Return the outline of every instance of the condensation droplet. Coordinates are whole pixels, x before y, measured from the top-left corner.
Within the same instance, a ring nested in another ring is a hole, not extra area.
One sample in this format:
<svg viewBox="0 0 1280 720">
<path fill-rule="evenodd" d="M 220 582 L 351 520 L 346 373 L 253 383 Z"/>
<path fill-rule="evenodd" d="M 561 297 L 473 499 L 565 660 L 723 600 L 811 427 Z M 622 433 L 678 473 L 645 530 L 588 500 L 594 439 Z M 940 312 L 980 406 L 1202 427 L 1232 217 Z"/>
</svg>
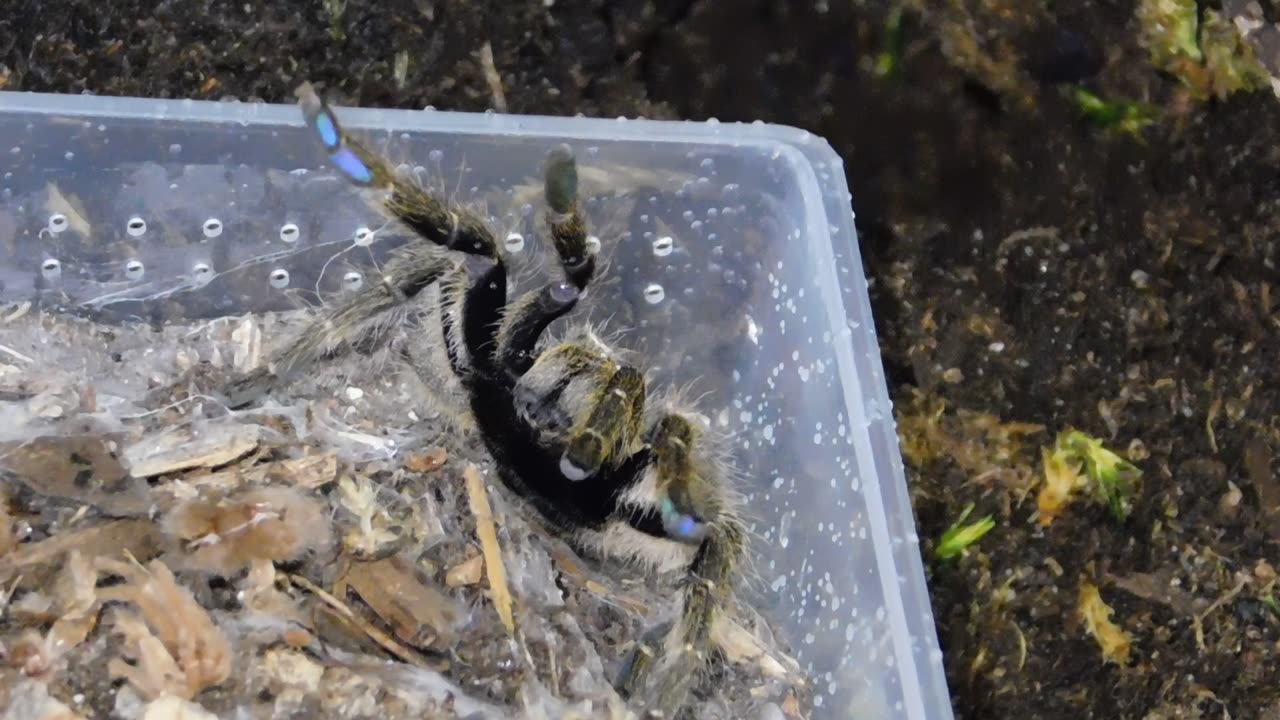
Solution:
<svg viewBox="0 0 1280 720">
<path fill-rule="evenodd" d="M 654 240 L 652 245 L 654 255 L 660 257 L 664 257 L 671 254 L 674 248 L 674 239 L 669 236 L 663 236 Z"/>
<path fill-rule="evenodd" d="M 363 285 L 363 278 L 362 274 L 356 271 L 348 271 L 343 277 L 343 288 L 348 291 L 355 291 L 360 289 Z"/>
<path fill-rule="evenodd" d="M 366 227 L 359 227 L 355 233 L 354 240 L 355 244 L 363 246 L 371 245 L 374 235 L 373 231 Z"/>
<path fill-rule="evenodd" d="M 144 219 L 135 216 L 127 222 L 127 231 L 129 235 L 136 237 L 144 235 L 147 230 L 147 225 Z"/>
<path fill-rule="evenodd" d="M 169 146 L 169 152 L 174 155 L 180 154 L 182 150 L 181 144 L 174 143 Z"/>
<path fill-rule="evenodd" d="M 432 149 L 428 154 L 429 159 L 434 163 L 440 163 L 443 157 L 443 152 L 438 149 Z"/>
<path fill-rule="evenodd" d="M 201 262 L 194 265 L 192 269 L 193 276 L 197 284 L 203 285 L 209 282 L 213 276 L 212 268 L 206 263 Z"/>
<path fill-rule="evenodd" d="M 60 277 L 61 273 L 61 263 L 56 259 L 51 258 L 46 260 L 42 263 L 41 270 L 42 276 L 47 280 L 54 280 Z"/>
<path fill-rule="evenodd" d="M 145 272 L 145 267 L 143 263 L 136 259 L 132 259 L 126 264 L 125 271 L 125 275 L 128 280 L 133 281 L 141 279 Z"/>
<path fill-rule="evenodd" d="M 659 284 L 655 283 L 650 283 L 644 290 L 644 299 L 650 304 L 659 304 L 665 297 L 665 292 L 663 287 Z"/>
<path fill-rule="evenodd" d="M 270 285 L 274 288 L 281 289 L 288 286 L 290 277 L 288 271 L 282 268 L 276 268 L 270 274 L 269 279 Z"/>
<path fill-rule="evenodd" d="M 205 222 L 202 229 L 206 238 L 214 238 L 219 236 L 222 234 L 223 226 L 220 220 L 216 218 L 208 218 Z"/>
<path fill-rule="evenodd" d="M 55 234 L 60 233 L 67 229 L 68 225 L 68 220 L 66 216 L 60 213 L 55 213 L 50 216 L 48 222 L 48 229 Z"/>
<path fill-rule="evenodd" d="M 505 242 L 505 246 L 508 252 L 517 253 L 522 251 L 525 246 L 525 239 L 522 234 L 516 232 L 512 232 L 507 235 Z"/>
<path fill-rule="evenodd" d="M 297 225 L 293 223 L 287 223 L 280 228 L 279 235 L 280 239 L 287 243 L 293 243 L 298 239 L 300 231 Z"/>
<path fill-rule="evenodd" d="M 587 251 L 593 255 L 598 253 L 601 248 L 601 241 L 596 235 L 589 235 L 586 241 Z"/>
</svg>

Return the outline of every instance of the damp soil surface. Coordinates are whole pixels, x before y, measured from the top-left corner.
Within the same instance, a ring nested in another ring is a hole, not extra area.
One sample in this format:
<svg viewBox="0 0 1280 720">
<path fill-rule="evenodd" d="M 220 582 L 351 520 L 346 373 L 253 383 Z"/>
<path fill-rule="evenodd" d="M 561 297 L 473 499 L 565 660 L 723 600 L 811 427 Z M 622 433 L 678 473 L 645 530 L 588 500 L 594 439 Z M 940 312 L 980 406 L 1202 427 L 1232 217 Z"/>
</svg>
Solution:
<svg viewBox="0 0 1280 720">
<path fill-rule="evenodd" d="M 896 14 L 889 4 L 829 0 L 713 2 L 680 0 L 548 1 L 399 0 L 387 3 L 10 0 L 0 11 L 0 87 L 23 90 L 288 102 L 303 75 L 349 104 L 557 114 L 766 121 L 801 126 L 826 138 L 845 159 L 887 372 L 898 413 L 937 625 L 956 714 L 963 718 L 1280 718 L 1280 606 L 1273 595 L 1280 520 L 1274 455 L 1280 447 L 1280 333 L 1276 305 L 1280 141 L 1276 99 L 1269 90 L 1205 99 L 1187 93 L 1181 80 L 1152 66 L 1132 4 L 1095 1 L 1051 4 L 989 0 L 950 1 Z M 1130 459 L 1143 473 L 1126 519 L 1082 498 L 1045 525 L 1038 511 L 1044 449 L 1066 429 L 1079 429 Z M 1085 116 L 1077 89 L 1148 104 L 1152 122 L 1134 133 Z M 971 503 L 996 526 L 962 556 L 944 561 L 934 555 L 937 540 Z M 1112 612 L 1080 612 L 1093 587 Z M 481 61 L 488 44 L 501 92 Z"/>
</svg>

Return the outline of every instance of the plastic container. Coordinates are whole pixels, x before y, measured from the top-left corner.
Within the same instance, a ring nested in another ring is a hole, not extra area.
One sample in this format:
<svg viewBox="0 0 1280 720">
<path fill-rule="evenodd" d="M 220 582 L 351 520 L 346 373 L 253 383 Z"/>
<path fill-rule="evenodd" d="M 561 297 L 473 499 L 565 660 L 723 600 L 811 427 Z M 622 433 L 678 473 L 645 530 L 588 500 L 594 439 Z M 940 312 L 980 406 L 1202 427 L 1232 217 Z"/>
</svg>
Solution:
<svg viewBox="0 0 1280 720">
<path fill-rule="evenodd" d="M 534 260 L 542 255 L 542 230 L 529 210 L 540 201 L 540 162 L 552 142 L 569 142 L 578 155 L 588 214 L 609 263 L 584 310 L 625 332 L 623 342 L 648 356 L 659 382 L 693 383 L 712 422 L 736 434 L 737 461 L 757 519 L 756 602 L 785 629 L 794 653 L 816 682 L 818 718 L 944 719 L 952 717 L 855 231 L 842 161 L 824 141 L 803 131 L 770 125 L 531 117 L 339 108 L 343 124 L 455 199 L 482 202 L 505 243 Z M 0 93 L 0 302 L 34 299 L 102 319 L 198 319 L 314 304 L 363 282 L 362 270 L 402 239 L 385 230 L 380 214 L 330 167 L 295 106 Z"/>
</svg>

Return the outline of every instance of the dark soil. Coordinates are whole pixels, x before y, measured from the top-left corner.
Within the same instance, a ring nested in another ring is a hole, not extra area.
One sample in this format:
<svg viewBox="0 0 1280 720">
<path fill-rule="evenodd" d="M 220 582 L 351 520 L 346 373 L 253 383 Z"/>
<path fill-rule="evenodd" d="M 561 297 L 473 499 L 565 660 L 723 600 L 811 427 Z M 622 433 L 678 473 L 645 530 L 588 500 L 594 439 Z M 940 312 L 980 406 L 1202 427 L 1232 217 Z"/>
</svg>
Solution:
<svg viewBox="0 0 1280 720">
<path fill-rule="evenodd" d="M 1280 152 L 1276 97 L 1265 91 L 1206 102 L 1190 101 L 1146 61 L 1132 5 L 1104 0 L 1054 4 L 955 0 L 904 17 L 895 73 L 875 73 L 876 56 L 894 46 L 885 30 L 889 3 L 649 0 L 592 1 L 350 0 L 341 19 L 331 19 L 321 2 L 9 0 L 0 11 L 0 86 L 23 90 L 289 102 L 299 76 L 323 83 L 349 104 L 483 110 L 495 101 L 474 53 L 490 42 L 510 112 L 768 121 L 800 126 L 826 137 L 846 160 L 887 370 L 904 431 L 947 437 L 953 449 L 988 443 L 987 471 L 946 452 L 911 453 L 909 468 L 921 536 L 928 539 L 930 587 L 957 716 L 964 718 L 1117 718 L 1280 717 L 1280 620 L 1271 608 L 1280 497 L 1272 456 L 1280 446 L 1280 324 L 1275 306 Z M 1102 507 L 1077 503 L 1046 529 L 1035 518 L 1040 449 L 1066 428 L 1078 428 L 1129 454 L 1145 472 L 1131 517 L 1119 524 Z M 1154 104 L 1158 117 L 1140 141 L 1083 118 L 1062 81 Z M 1076 613 L 1082 579 L 1096 585 L 1135 644 L 1129 665 L 1108 664 Z M 932 545 L 970 501 L 997 519 L 997 528 L 958 562 L 933 560 Z M 1045 427 L 1021 443 L 989 435 L 972 413 Z M 393 59 L 403 50 L 411 61 L 399 88 Z M 938 422 L 915 422 L 941 402 L 947 410 Z"/>
</svg>

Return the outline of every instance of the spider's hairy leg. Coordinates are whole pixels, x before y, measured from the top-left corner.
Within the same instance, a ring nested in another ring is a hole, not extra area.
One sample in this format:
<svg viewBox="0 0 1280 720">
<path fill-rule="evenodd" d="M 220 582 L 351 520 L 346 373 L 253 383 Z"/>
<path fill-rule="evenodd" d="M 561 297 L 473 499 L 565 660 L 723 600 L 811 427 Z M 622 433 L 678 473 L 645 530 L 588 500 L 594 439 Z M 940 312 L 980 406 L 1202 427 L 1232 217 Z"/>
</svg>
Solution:
<svg viewBox="0 0 1280 720">
<path fill-rule="evenodd" d="M 651 635 L 661 634 L 660 640 L 643 642 L 624 666 L 618 684 L 620 691 L 651 714 L 668 719 L 677 717 L 704 673 L 713 648 L 712 628 L 731 605 L 734 585 L 747 545 L 747 532 L 744 523 L 727 501 L 722 478 L 697 458 L 699 430 L 695 422 L 683 414 L 664 415 L 652 432 L 651 441 L 662 502 L 661 513 L 665 530 L 672 539 L 698 544 L 681 585 L 681 608 L 674 622 L 656 629 Z"/>
<path fill-rule="evenodd" d="M 265 364 L 229 382 L 222 390 L 228 406 L 234 408 L 246 406 L 289 378 L 319 362 L 340 357 L 354 350 L 366 352 L 385 345 L 401 318 L 395 310 L 403 308 L 421 292 L 435 282 L 454 265 L 440 250 L 431 246 L 405 246 L 384 267 L 378 282 L 369 283 L 325 310 L 307 325 L 294 340 L 274 351 Z"/>
<path fill-rule="evenodd" d="M 544 172 L 544 194 L 549 209 L 548 222 L 556 250 L 563 268 L 568 278 L 580 291 L 585 289 L 592 279 L 595 271 L 595 258 L 588 248 L 587 224 L 578 207 L 578 177 L 576 160 L 569 146 L 562 144 L 552 149 L 548 154 Z"/>
<path fill-rule="evenodd" d="M 560 470 L 568 480 L 580 481 L 592 476 L 604 466 L 629 455 L 639 434 L 644 415 L 645 379 L 639 371 L 629 366 L 623 366 L 615 372 L 591 400 L 591 410 L 572 431 L 560 463 Z"/>
<path fill-rule="evenodd" d="M 445 203 L 408 179 L 397 174 L 385 159 L 345 133 L 332 110 L 319 96 L 308 82 L 295 91 L 306 122 L 320 139 L 328 152 L 332 164 L 356 185 L 390 190 L 390 194 L 384 201 L 385 208 L 397 219 L 426 240 L 452 250 L 493 258 L 499 257 L 493 236 L 479 217 L 464 208 L 449 209 Z"/>
</svg>

